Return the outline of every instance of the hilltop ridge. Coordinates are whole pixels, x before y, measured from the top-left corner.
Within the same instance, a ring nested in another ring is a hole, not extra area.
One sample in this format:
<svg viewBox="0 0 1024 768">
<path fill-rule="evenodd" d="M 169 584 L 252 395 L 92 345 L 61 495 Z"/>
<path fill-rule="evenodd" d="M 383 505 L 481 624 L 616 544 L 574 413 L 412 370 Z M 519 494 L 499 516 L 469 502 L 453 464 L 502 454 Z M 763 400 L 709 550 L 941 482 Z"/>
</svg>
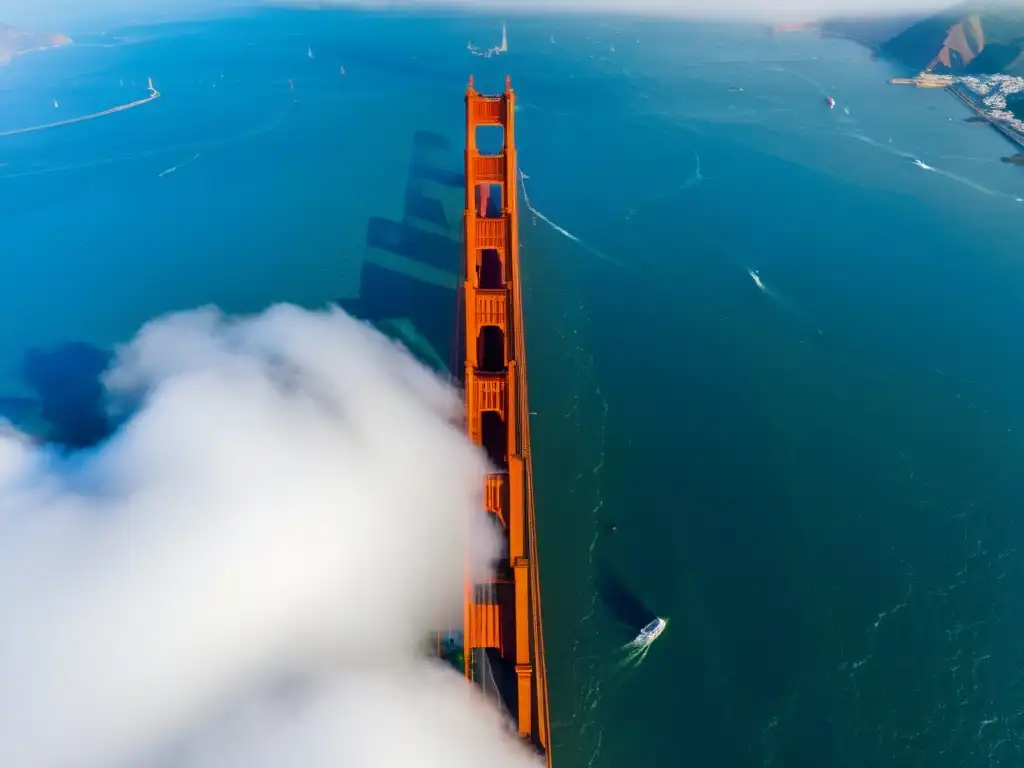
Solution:
<svg viewBox="0 0 1024 768">
<path fill-rule="evenodd" d="M 976 6 L 960 6 L 930 17 L 910 27 L 881 45 L 881 52 L 916 69 L 952 74 L 1001 74 L 1024 75 L 1024 7 L 980 8 Z"/>
<path fill-rule="evenodd" d="M 871 19 L 832 19 L 822 22 L 819 28 L 825 34 L 844 37 L 866 44 L 883 56 L 897 61 L 917 71 L 962 75 L 999 74 L 1024 75 L 1024 6 L 1017 5 L 964 3 L 935 14 Z"/>
<path fill-rule="evenodd" d="M 35 50 L 56 47 L 71 44 L 72 40 L 64 34 L 58 33 L 42 34 L 25 32 L 7 24 L 0 23 L 0 66 L 9 63 L 15 56 Z"/>
</svg>

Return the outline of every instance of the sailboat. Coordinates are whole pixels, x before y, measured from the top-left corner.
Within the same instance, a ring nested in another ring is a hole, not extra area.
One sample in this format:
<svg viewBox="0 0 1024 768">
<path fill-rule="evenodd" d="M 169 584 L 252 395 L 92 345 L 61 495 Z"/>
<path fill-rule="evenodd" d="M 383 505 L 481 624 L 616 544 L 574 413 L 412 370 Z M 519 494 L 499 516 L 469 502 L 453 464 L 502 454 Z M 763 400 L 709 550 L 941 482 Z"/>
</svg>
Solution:
<svg viewBox="0 0 1024 768">
<path fill-rule="evenodd" d="M 307 54 L 309 59 L 313 59 L 315 58 L 312 50 L 311 43 L 308 48 L 308 52 Z"/>
<path fill-rule="evenodd" d="M 508 45 L 506 24 L 503 21 L 502 30 L 502 37 L 500 45 L 494 46 L 485 50 L 481 51 L 471 42 L 467 43 L 467 49 L 475 55 L 488 58 L 504 53 L 508 51 Z"/>
<path fill-rule="evenodd" d="M 55 98 L 53 101 L 54 108 L 59 108 L 59 104 L 57 100 Z"/>
</svg>

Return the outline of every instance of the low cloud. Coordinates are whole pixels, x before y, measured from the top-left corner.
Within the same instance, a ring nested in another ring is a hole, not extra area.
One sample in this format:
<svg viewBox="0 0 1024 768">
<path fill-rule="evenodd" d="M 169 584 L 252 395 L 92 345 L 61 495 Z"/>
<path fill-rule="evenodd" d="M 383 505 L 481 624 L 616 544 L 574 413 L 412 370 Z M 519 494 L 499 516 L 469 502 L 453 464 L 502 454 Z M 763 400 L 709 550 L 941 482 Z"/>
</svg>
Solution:
<svg viewBox="0 0 1024 768">
<path fill-rule="evenodd" d="M 9 429 L 0 441 L 0 765 L 29 768 L 135 768 L 142 765 L 193 768 L 337 768 L 341 766 L 527 766 L 535 760 L 511 737 L 503 720 L 453 671 L 423 659 L 419 649 L 430 630 L 460 624 L 466 536 L 474 540 L 470 568 L 482 575 L 498 547 L 480 512 L 485 461 L 457 426 L 462 406 L 456 392 L 382 335 L 339 311 L 315 313 L 281 305 L 253 318 L 227 319 L 211 308 L 154 320 L 120 351 L 106 382 L 113 406 L 127 410 L 124 424 L 107 444 L 88 454 L 62 458 Z"/>
<path fill-rule="evenodd" d="M 837 16 L 893 16 L 907 13 L 936 11 L 951 6 L 947 0 L 774 0 L 767 2 L 760 0 L 271 0 L 270 2 L 283 5 L 324 7 L 328 6 L 374 8 L 455 8 L 469 10 L 489 10 L 506 13 L 545 13 L 614 14 L 701 19 L 784 20 L 809 20 Z"/>
</svg>

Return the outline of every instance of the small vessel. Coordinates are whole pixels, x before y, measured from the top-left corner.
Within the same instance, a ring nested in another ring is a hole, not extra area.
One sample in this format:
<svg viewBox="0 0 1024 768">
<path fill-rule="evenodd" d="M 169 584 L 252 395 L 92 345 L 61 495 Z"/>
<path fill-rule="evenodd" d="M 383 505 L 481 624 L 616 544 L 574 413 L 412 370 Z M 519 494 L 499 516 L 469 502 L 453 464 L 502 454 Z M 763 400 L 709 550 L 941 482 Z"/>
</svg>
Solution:
<svg viewBox="0 0 1024 768">
<path fill-rule="evenodd" d="M 346 74 L 345 69 L 346 68 L 342 65 L 339 70 L 339 74 L 343 76 L 344 75 Z"/>
<path fill-rule="evenodd" d="M 648 623 L 640 632 L 636 640 L 646 645 L 654 641 L 664 630 L 668 623 L 663 618 L 657 618 Z"/>
<path fill-rule="evenodd" d="M 755 283 L 758 288 L 762 291 L 766 290 L 760 277 L 757 271 L 753 270 L 748 270 L 748 273 L 751 277 Z"/>
<path fill-rule="evenodd" d="M 836 103 L 834 98 L 830 96 L 827 99 L 827 103 L 830 109 L 834 108 Z"/>
<path fill-rule="evenodd" d="M 308 50 L 307 55 L 309 59 L 313 59 L 314 55 L 312 50 L 311 43 L 308 48 Z"/>
<path fill-rule="evenodd" d="M 54 108 L 59 108 L 59 104 L 57 100 L 55 98 L 53 101 Z"/>
</svg>

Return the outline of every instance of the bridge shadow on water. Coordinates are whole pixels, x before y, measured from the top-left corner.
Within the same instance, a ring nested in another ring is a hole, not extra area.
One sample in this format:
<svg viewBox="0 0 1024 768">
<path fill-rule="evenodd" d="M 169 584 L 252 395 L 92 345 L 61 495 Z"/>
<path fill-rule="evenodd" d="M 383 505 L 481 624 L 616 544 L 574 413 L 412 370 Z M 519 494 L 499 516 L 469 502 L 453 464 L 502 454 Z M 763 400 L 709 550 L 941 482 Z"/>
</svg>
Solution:
<svg viewBox="0 0 1024 768">
<path fill-rule="evenodd" d="M 452 354 L 455 341 L 456 300 L 461 262 L 461 218 L 464 178 L 460 165 L 461 154 L 445 136 L 420 129 L 413 136 L 412 157 L 405 183 L 402 218 L 399 222 L 374 215 L 367 224 L 358 298 L 340 298 L 337 303 L 350 314 L 373 323 L 384 332 L 400 340 L 426 365 L 447 370 L 454 360 Z"/>
<path fill-rule="evenodd" d="M 615 620 L 626 627 L 632 632 L 630 638 L 634 637 L 642 628 L 659 617 L 606 565 L 599 562 L 596 567 L 595 585 L 597 594 L 603 604 Z"/>
<path fill-rule="evenodd" d="M 111 435 L 112 425 L 106 413 L 104 389 L 100 379 L 112 360 L 112 352 L 81 342 L 69 342 L 52 349 L 28 349 L 23 357 L 22 378 L 35 393 L 35 397 L 0 397 L 0 415 L 27 432 L 61 448 L 72 450 L 95 446 Z"/>
<path fill-rule="evenodd" d="M 452 349 L 458 278 L 461 262 L 461 218 L 463 187 L 460 153 L 444 135 L 419 130 L 413 136 L 412 161 L 405 181 L 403 215 L 400 222 L 372 216 L 368 222 L 358 298 L 339 299 L 337 303 L 354 316 L 371 322 L 406 345 L 422 362 L 436 369 L 448 369 Z M 25 432 L 66 451 L 92 447 L 109 437 L 116 426 L 107 415 L 101 377 L 112 361 L 112 352 L 90 344 L 72 341 L 49 349 L 31 348 L 24 353 L 20 374 L 32 395 L 0 396 L 0 419 L 6 419 Z"/>
</svg>

